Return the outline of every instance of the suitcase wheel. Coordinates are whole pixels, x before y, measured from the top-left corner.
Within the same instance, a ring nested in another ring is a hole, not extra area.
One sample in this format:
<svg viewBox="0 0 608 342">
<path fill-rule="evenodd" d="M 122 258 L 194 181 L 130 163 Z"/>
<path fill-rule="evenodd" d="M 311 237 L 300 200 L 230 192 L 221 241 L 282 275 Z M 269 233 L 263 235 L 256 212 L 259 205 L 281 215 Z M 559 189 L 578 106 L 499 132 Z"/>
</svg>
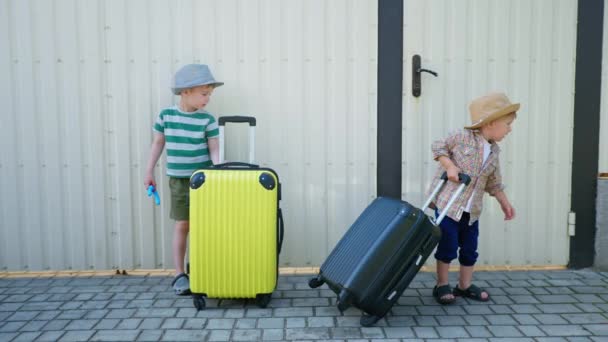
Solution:
<svg viewBox="0 0 608 342">
<path fill-rule="evenodd" d="M 194 307 L 199 311 L 205 309 L 206 304 L 205 301 L 204 296 L 196 294 L 195 294 L 193 295 L 192 295 Z"/>
<path fill-rule="evenodd" d="M 365 327 L 369 327 L 375 324 L 380 318 L 380 317 L 372 315 L 363 315 L 360 320 L 361 325 Z"/>
<path fill-rule="evenodd" d="M 269 303 L 271 299 L 271 294 L 257 294 L 256 297 L 256 304 L 261 308 L 265 308 Z"/>
<path fill-rule="evenodd" d="M 317 288 L 323 285 L 324 283 L 325 282 L 318 278 L 320 277 L 314 277 L 309 280 L 308 284 L 310 288 Z"/>
</svg>

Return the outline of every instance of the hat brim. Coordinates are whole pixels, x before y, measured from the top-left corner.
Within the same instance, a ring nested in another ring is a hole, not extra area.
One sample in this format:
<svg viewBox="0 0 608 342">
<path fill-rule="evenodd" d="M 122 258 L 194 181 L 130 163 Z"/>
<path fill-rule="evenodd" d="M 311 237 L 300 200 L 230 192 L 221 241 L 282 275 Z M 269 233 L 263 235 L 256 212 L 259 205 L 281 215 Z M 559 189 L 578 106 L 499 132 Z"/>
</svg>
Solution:
<svg viewBox="0 0 608 342">
<path fill-rule="evenodd" d="M 174 95 L 180 95 L 182 91 L 199 86 L 202 86 L 209 85 L 215 88 L 220 86 L 224 85 L 224 82 L 207 82 L 205 83 L 189 85 L 188 87 L 175 88 L 171 88 L 172 91 Z"/>
<path fill-rule="evenodd" d="M 478 122 L 473 125 L 463 127 L 466 129 L 475 129 L 479 128 L 485 124 L 495 120 L 501 117 L 511 113 L 519 111 L 520 106 L 519 102 L 508 106 L 504 108 L 489 115 L 482 120 Z"/>
</svg>

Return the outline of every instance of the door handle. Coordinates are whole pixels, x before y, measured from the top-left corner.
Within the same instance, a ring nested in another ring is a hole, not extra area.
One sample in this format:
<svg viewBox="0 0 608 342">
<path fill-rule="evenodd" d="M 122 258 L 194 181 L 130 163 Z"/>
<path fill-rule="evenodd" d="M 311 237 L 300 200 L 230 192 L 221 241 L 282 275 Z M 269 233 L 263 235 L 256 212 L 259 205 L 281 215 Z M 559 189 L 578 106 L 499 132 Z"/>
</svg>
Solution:
<svg viewBox="0 0 608 342">
<path fill-rule="evenodd" d="M 421 67 L 421 59 L 420 55 L 415 54 L 412 58 L 412 95 L 415 97 L 419 97 L 421 93 L 421 73 L 426 72 L 431 74 L 436 77 L 438 77 L 438 73 L 432 70 L 426 69 Z"/>
</svg>

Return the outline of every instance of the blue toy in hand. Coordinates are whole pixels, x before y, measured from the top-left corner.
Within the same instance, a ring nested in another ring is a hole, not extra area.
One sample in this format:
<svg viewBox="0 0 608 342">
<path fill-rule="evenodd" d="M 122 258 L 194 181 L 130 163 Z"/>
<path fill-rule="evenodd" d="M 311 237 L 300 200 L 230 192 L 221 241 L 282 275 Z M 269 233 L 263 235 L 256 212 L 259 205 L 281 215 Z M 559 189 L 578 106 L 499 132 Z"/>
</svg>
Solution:
<svg viewBox="0 0 608 342">
<path fill-rule="evenodd" d="M 148 188 L 147 192 L 149 197 L 153 195 L 156 205 L 160 205 L 160 198 L 153 185 L 150 185 Z"/>
</svg>

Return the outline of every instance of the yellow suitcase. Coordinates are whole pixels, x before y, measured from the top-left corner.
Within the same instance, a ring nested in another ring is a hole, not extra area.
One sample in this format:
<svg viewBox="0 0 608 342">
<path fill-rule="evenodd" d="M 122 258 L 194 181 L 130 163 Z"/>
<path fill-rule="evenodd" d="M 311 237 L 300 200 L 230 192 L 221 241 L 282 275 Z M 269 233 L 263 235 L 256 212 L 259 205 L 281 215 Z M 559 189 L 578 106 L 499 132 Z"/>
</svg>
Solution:
<svg viewBox="0 0 608 342">
<path fill-rule="evenodd" d="M 258 305 L 264 307 L 269 303 L 272 293 L 276 287 L 278 271 L 278 258 L 283 236 L 283 225 L 281 211 L 279 207 L 280 195 L 279 176 L 271 169 L 245 163 L 226 163 L 196 171 L 190 178 L 190 234 L 189 251 L 190 287 L 193 297 L 194 306 L 199 310 L 205 308 L 205 297 L 218 298 L 255 298 Z M 220 117 L 220 151 L 223 159 L 223 127 L 226 122 L 241 122 L 250 117 Z"/>
</svg>

